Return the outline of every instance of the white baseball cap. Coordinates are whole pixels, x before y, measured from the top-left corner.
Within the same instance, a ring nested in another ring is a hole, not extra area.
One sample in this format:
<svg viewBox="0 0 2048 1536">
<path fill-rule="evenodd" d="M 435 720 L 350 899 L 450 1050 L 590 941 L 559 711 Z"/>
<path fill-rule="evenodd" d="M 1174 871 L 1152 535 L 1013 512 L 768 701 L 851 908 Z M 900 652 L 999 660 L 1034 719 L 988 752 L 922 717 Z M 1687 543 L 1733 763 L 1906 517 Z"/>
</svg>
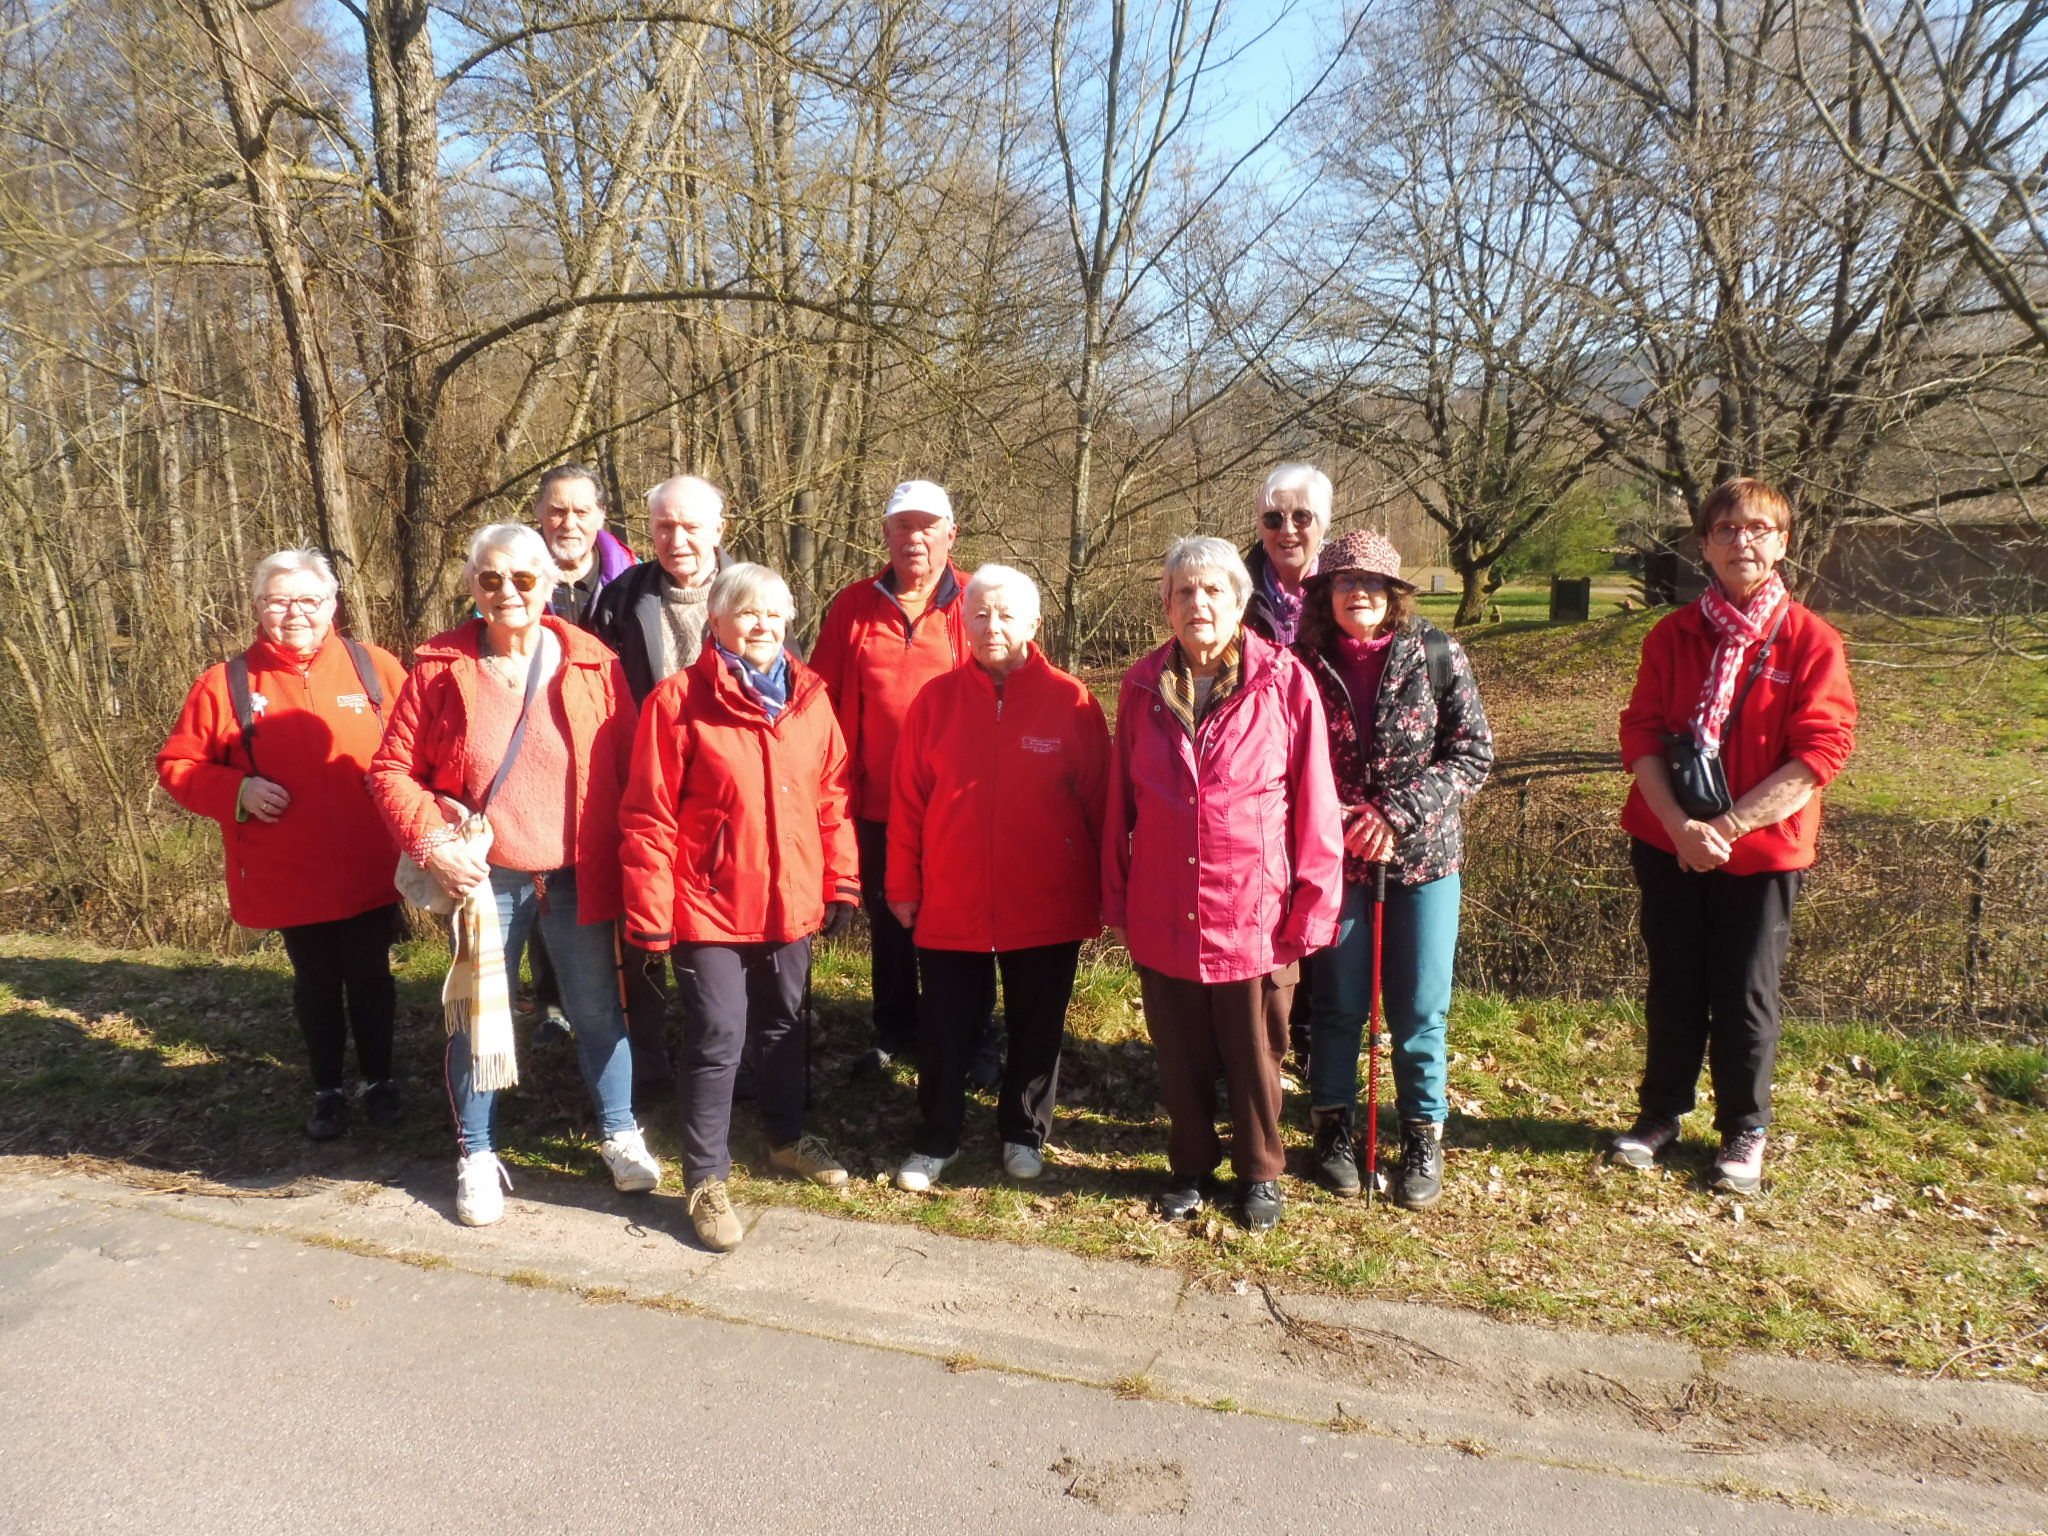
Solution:
<svg viewBox="0 0 2048 1536">
<path fill-rule="evenodd" d="M 948 522 L 954 521 L 951 500 L 944 488 L 929 480 L 910 480 L 896 486 L 890 497 L 885 513 L 885 518 L 903 512 L 922 512 Z"/>
</svg>

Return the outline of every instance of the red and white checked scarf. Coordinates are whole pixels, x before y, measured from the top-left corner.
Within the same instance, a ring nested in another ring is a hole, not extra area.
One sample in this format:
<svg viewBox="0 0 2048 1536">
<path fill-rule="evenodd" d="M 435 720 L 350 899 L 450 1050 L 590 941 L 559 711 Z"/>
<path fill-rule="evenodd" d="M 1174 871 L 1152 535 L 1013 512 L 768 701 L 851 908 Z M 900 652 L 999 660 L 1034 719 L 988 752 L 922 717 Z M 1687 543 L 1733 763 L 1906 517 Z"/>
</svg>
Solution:
<svg viewBox="0 0 2048 1536">
<path fill-rule="evenodd" d="M 1779 609 L 1790 598 L 1780 577 L 1774 570 L 1743 606 L 1737 606 L 1723 591 L 1718 581 L 1711 581 L 1698 600 L 1701 610 L 1720 637 L 1691 726 L 1699 750 L 1710 755 L 1717 754 L 1742 672 L 1745 652 L 1762 641 Z"/>
</svg>

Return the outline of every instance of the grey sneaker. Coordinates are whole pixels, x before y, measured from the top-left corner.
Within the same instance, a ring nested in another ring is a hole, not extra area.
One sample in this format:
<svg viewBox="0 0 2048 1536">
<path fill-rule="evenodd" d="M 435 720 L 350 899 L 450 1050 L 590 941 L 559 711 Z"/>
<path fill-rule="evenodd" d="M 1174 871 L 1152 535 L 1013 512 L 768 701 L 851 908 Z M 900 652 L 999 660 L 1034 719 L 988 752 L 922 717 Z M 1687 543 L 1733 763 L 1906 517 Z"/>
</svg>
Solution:
<svg viewBox="0 0 2048 1536">
<path fill-rule="evenodd" d="M 1641 1114 L 1629 1131 L 1615 1137 L 1610 1146 L 1610 1155 L 1613 1161 L 1633 1168 L 1648 1169 L 1654 1166 L 1657 1157 L 1679 1138 L 1680 1132 L 1679 1121 Z"/>
<path fill-rule="evenodd" d="M 1752 1127 L 1724 1137 L 1712 1169 L 1711 1186 L 1716 1189 L 1739 1194 L 1752 1194 L 1759 1188 L 1767 1139 L 1764 1128 Z"/>
<path fill-rule="evenodd" d="M 1002 1164 L 1005 1175 L 1012 1180 L 1025 1181 L 1035 1180 L 1042 1175 L 1044 1168 L 1044 1159 L 1040 1150 L 1027 1144 L 1005 1142 L 1002 1148 Z"/>
<path fill-rule="evenodd" d="M 953 1160 L 953 1156 L 937 1157 L 914 1152 L 901 1165 L 895 1177 L 898 1189 L 910 1192 L 927 1192 Z"/>
</svg>

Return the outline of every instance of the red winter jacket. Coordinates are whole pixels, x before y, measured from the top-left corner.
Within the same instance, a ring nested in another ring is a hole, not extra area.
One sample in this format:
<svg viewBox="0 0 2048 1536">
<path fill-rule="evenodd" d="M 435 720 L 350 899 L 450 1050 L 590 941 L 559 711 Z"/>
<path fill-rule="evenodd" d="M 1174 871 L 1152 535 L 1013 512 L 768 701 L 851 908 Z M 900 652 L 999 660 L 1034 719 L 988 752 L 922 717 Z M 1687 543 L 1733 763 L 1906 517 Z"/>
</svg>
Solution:
<svg viewBox="0 0 2048 1536">
<path fill-rule="evenodd" d="M 913 703 L 896 747 L 886 893 L 891 902 L 919 902 L 914 940 L 925 948 L 988 953 L 1085 940 L 1100 932 L 1100 842 L 1111 744 L 1101 707 L 1079 680 L 1054 667 L 1035 649 L 998 687 L 989 672 L 972 662 L 928 684 Z"/>
<path fill-rule="evenodd" d="M 828 901 L 859 901 L 858 858 L 848 807 L 847 754 L 822 681 L 792 656 L 789 701 L 773 722 L 708 644 L 695 663 L 658 684 L 646 703 L 634 747 L 632 771 L 622 814 L 626 933 L 631 943 L 658 953 L 678 943 L 786 943 L 818 931 Z"/>
<path fill-rule="evenodd" d="M 341 920 L 399 900 L 392 882 L 397 852 L 365 788 L 363 774 L 377 748 L 384 727 L 340 638 L 331 634 L 307 664 L 261 637 L 248 650 L 255 725 L 254 764 L 245 750 L 222 663 L 199 677 L 156 761 L 160 783 L 181 807 L 219 822 L 222 829 L 231 915 L 245 928 L 277 928 Z M 240 787 L 252 773 L 279 783 L 292 798 L 276 823 L 236 819 Z M 367 645 L 389 714 L 406 681 L 402 666 L 389 651 Z"/>
<path fill-rule="evenodd" d="M 562 663 L 547 687 L 560 698 L 568 727 L 575 796 L 568 810 L 574 848 L 579 921 L 586 924 L 615 919 L 621 912 L 618 817 L 637 712 L 618 660 L 607 647 L 583 631 L 548 614 L 541 621 L 562 645 Z M 421 644 L 415 652 L 419 664 L 407 680 L 370 771 L 371 794 L 401 847 L 411 848 L 421 836 L 447 824 L 436 796 L 463 801 L 466 736 L 478 673 L 478 640 L 485 622 L 471 619 Z"/>
<path fill-rule="evenodd" d="M 1202 722 L 1194 743 L 1164 705 L 1159 686 L 1174 641 L 1145 657 L 1126 674 L 1122 684 L 1103 845 L 1104 921 L 1124 929 L 1133 961 L 1172 977 L 1212 984 L 1266 975 L 1334 942 L 1342 896 L 1340 809 L 1327 751 L 1325 715 L 1314 683 L 1297 658 L 1249 631 L 1241 631 L 1243 685 Z"/>
<path fill-rule="evenodd" d="M 961 602 L 964 586 L 959 570 L 949 562 L 927 608 L 911 626 L 893 595 L 894 577 L 890 568 L 841 590 L 828 610 L 808 664 L 827 685 L 852 765 L 853 816 L 878 823 L 888 818 L 893 790 L 893 755 L 903 721 L 914 699 L 927 683 L 959 666 L 968 656 Z"/>
<path fill-rule="evenodd" d="M 1805 762 L 1823 787 L 1833 780 L 1850 756 L 1858 711 L 1840 634 L 1807 608 L 1793 602 L 1768 660 L 1727 731 L 1721 755 L 1731 794 L 1737 799 L 1790 760 Z M 1688 731 L 1720 636 L 1695 603 L 1667 615 L 1645 635 L 1634 692 L 1620 719 L 1620 740 L 1625 768 L 1646 755 L 1663 755 L 1662 734 Z M 1813 862 L 1822 805 L 1818 794 L 1788 819 L 1740 837 L 1724 870 L 1737 875 L 1808 868 Z M 1633 785 L 1621 816 L 1624 830 L 1668 852 L 1675 852 L 1672 840 Z M 1753 650 L 1744 653 L 1742 677 L 1755 657 Z"/>
</svg>

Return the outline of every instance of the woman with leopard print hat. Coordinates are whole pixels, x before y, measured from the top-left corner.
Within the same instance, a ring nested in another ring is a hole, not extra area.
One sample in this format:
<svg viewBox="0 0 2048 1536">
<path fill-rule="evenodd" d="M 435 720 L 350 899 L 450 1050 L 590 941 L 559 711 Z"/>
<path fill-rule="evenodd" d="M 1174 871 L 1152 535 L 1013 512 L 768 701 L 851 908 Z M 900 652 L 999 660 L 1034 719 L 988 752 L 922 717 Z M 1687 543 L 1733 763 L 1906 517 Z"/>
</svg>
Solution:
<svg viewBox="0 0 2048 1536">
<path fill-rule="evenodd" d="M 1402 1133 L 1402 1160 L 1394 1197 L 1407 1209 L 1429 1209 L 1441 1198 L 1446 1097 L 1446 1028 L 1461 903 L 1462 805 L 1483 785 L 1494 759 L 1492 739 L 1468 660 L 1456 642 L 1415 613 L 1414 586 L 1401 579 L 1401 555 L 1381 533 L 1360 529 L 1324 545 L 1316 574 L 1305 581 L 1301 627 L 1294 649 L 1317 683 L 1325 707 L 1333 772 L 1344 814 L 1345 890 L 1337 942 L 1308 961 L 1313 997 L 1309 1072 L 1317 1179 L 1341 1195 L 1361 1192 L 1353 1128 L 1361 1051 L 1373 987 L 1379 986 L 1393 1045 L 1393 1068 Z M 1372 937 L 1375 865 L 1385 866 L 1382 977 L 1375 977 Z"/>
</svg>

